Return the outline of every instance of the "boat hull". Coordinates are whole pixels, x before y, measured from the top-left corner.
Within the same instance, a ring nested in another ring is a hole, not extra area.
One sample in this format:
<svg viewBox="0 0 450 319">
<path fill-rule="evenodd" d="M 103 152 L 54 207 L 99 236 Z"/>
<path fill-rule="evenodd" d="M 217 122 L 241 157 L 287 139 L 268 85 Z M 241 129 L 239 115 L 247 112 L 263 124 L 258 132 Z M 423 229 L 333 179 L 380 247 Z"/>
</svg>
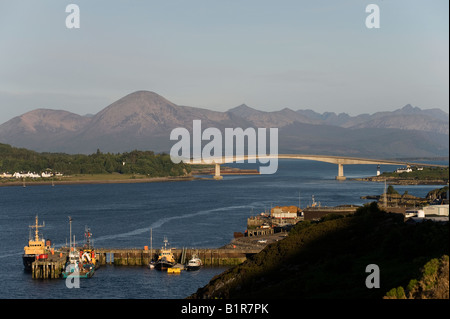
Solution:
<svg viewBox="0 0 450 319">
<path fill-rule="evenodd" d="M 186 265 L 186 269 L 189 271 L 195 271 L 200 269 L 201 267 L 201 265 L 197 265 L 193 266 L 188 265 L 187 267 Z"/>
<path fill-rule="evenodd" d="M 160 270 L 168 270 L 166 269 L 171 268 L 176 264 L 165 261 L 159 261 L 155 263 L 155 269 Z"/>
<path fill-rule="evenodd" d="M 24 254 L 22 258 L 23 260 L 24 270 L 28 272 L 31 272 L 32 270 L 32 264 L 35 260 L 36 259 L 36 255 L 28 255 Z"/>
<path fill-rule="evenodd" d="M 90 271 L 84 273 L 84 272 L 76 274 L 73 272 L 67 273 L 69 272 L 64 272 L 62 273 L 62 277 L 65 279 L 69 277 L 74 278 L 74 277 L 81 278 L 91 278 L 94 274 L 94 270 L 90 270 Z"/>
<path fill-rule="evenodd" d="M 91 264 L 87 265 L 85 265 L 80 269 L 82 270 L 76 270 L 76 268 L 72 265 L 74 264 L 70 264 L 66 266 L 66 270 L 62 274 L 62 278 L 69 278 L 67 277 L 76 278 L 90 278 L 94 275 L 95 271 L 95 265 Z"/>
</svg>

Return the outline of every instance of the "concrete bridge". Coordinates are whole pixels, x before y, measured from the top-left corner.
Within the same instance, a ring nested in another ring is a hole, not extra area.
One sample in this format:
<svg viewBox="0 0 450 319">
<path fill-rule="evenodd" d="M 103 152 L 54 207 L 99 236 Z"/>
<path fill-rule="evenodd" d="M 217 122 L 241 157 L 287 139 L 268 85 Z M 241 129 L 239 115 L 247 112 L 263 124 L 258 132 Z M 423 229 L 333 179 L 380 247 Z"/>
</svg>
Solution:
<svg viewBox="0 0 450 319">
<path fill-rule="evenodd" d="M 396 165 L 411 166 L 411 165 L 423 167 L 448 167 L 445 165 L 439 165 L 420 163 L 414 163 L 402 161 L 377 159 L 364 158 L 348 157 L 339 156 L 317 155 L 291 154 L 279 154 L 277 155 L 248 155 L 232 156 L 212 157 L 205 160 L 195 160 L 191 159 L 182 161 L 188 164 L 215 164 L 215 172 L 214 179 L 219 180 L 223 178 L 220 174 L 220 164 L 249 161 L 255 162 L 260 159 L 266 161 L 272 159 L 289 159 L 310 160 L 330 163 L 338 165 L 338 174 L 336 177 L 337 180 L 345 180 L 343 165 L 371 164 L 378 165 L 384 164 L 385 165 Z"/>
</svg>

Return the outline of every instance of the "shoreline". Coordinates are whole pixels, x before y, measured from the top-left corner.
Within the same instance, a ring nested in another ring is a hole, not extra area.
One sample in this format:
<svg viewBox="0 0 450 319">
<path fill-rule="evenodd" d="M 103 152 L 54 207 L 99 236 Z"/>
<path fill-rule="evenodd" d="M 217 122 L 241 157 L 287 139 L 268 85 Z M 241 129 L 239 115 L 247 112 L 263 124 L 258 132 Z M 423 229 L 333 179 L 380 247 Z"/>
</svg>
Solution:
<svg viewBox="0 0 450 319">
<path fill-rule="evenodd" d="M 0 183 L 0 187 L 15 186 L 21 186 L 28 187 L 26 186 L 55 185 L 79 185 L 102 184 L 117 184 L 140 183 L 165 182 L 188 181 L 196 180 L 197 178 L 193 176 L 182 176 L 180 177 L 161 177 L 141 178 L 131 179 L 133 178 L 123 179 L 97 179 L 75 180 L 65 180 L 43 181 L 26 181 L 24 186 L 24 181 L 18 181 L 6 182 Z"/>
<path fill-rule="evenodd" d="M 376 182 L 383 183 L 385 182 L 391 185 L 447 185 L 448 183 L 447 181 L 441 180 L 420 180 L 408 179 L 390 178 L 368 177 L 366 178 L 349 178 L 348 180 L 362 181 L 369 182 Z"/>
</svg>

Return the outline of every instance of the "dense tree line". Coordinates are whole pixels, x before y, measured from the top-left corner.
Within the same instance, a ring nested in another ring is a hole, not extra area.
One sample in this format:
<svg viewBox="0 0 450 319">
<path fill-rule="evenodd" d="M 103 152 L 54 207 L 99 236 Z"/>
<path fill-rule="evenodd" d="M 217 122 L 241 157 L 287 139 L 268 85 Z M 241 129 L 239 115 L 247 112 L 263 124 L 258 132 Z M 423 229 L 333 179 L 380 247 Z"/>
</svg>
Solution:
<svg viewBox="0 0 450 319">
<path fill-rule="evenodd" d="M 0 144 L 0 173 L 7 172 L 40 172 L 47 171 L 60 172 L 66 175 L 75 174 L 100 174 L 105 173 L 138 174 L 147 175 L 151 177 L 170 176 L 181 176 L 190 172 L 190 166 L 182 163 L 178 164 L 174 164 L 171 160 L 169 154 L 156 154 L 151 151 L 141 151 L 135 150 L 130 152 L 113 154 L 114 153 L 103 153 L 99 150 L 95 153 L 90 155 L 78 154 L 73 155 L 62 153 L 41 153 L 21 148 L 16 148 L 6 144 Z"/>
</svg>

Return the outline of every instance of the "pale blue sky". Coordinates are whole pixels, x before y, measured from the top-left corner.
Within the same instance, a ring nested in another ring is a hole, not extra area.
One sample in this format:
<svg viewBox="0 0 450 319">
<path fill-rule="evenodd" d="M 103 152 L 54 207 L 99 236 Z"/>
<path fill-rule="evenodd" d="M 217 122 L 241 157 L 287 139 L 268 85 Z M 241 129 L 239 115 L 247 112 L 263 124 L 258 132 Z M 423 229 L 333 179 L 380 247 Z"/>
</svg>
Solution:
<svg viewBox="0 0 450 319">
<path fill-rule="evenodd" d="M 0 1 L 0 123 L 35 108 L 64 109 L 78 114 L 95 113 L 125 95 L 137 90 L 155 91 L 176 104 L 201 107 L 223 111 L 243 103 L 261 110 L 272 111 L 288 107 L 295 110 L 309 108 L 321 113 L 325 111 L 346 112 L 352 115 L 397 109 L 409 103 L 422 108 L 440 108 L 448 112 L 449 99 L 448 0 L 418 1 L 394 0 L 346 0 L 299 1 L 235 0 L 85 1 L 81 0 L 25 1 Z M 70 2 L 80 6 L 81 29 L 67 29 L 65 8 Z M 365 7 L 372 2 L 380 7 L 381 29 L 367 29 Z"/>
</svg>

